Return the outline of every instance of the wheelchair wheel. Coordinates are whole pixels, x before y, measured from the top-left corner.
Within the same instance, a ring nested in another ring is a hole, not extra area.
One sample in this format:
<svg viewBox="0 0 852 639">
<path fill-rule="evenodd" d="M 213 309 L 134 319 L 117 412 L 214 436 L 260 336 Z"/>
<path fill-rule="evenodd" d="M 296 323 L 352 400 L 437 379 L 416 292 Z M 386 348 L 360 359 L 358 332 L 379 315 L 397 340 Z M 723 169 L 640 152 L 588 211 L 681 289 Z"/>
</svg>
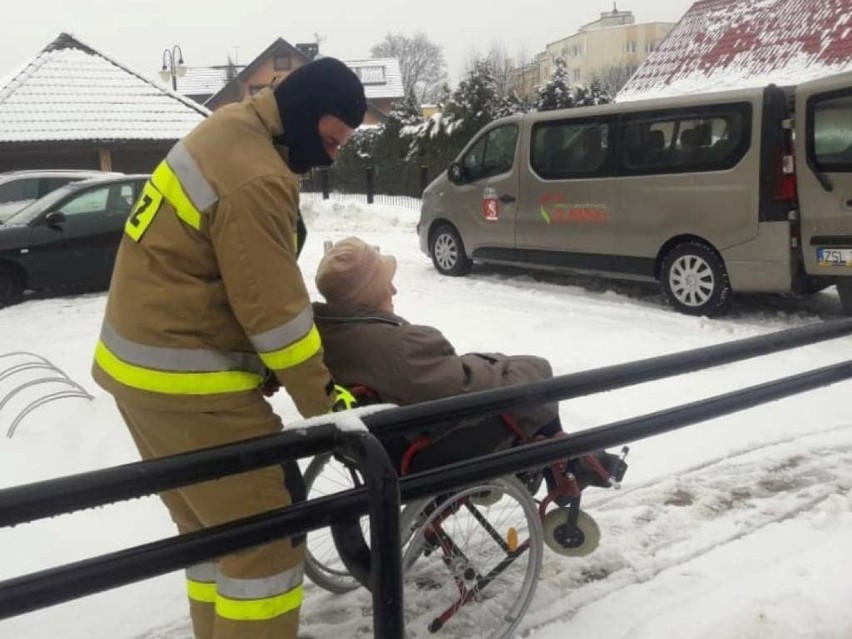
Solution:
<svg viewBox="0 0 852 639">
<path fill-rule="evenodd" d="M 330 528 L 324 528 L 308 533 L 304 569 L 307 576 L 316 585 L 332 593 L 344 593 L 356 589 L 361 585 L 346 569 L 337 551 Z M 304 478 L 308 500 L 350 489 L 362 485 L 362 480 L 354 470 L 337 460 L 329 454 L 324 454 L 313 457 L 304 474 Z M 361 520 L 361 525 L 367 540 L 369 540 L 369 518 L 365 516 Z"/>
<path fill-rule="evenodd" d="M 524 486 L 514 476 L 487 481 L 406 509 L 403 514 L 403 530 L 417 528 L 404 550 L 404 597 L 407 636 L 411 638 L 427 637 L 446 626 L 454 636 L 488 639 L 510 638 L 531 603 L 541 568 L 543 549 L 543 533 L 536 504 Z M 485 491 L 499 498 L 485 503 L 479 498 Z"/>
<path fill-rule="evenodd" d="M 583 510 L 578 511 L 577 527 L 573 530 L 566 528 L 570 511 L 566 508 L 558 508 L 548 513 L 545 517 L 543 525 L 545 542 L 551 550 L 561 555 L 573 557 L 582 557 L 590 554 L 598 547 L 601 535 L 598 525 L 594 519 Z"/>
</svg>

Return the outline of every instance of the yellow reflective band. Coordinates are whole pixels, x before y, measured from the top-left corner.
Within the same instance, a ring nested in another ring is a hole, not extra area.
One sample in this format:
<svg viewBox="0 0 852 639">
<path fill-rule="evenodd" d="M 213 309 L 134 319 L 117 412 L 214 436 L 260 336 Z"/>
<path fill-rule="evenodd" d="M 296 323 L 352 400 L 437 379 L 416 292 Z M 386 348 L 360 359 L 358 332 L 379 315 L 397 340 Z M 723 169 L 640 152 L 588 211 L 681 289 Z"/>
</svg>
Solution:
<svg viewBox="0 0 852 639">
<path fill-rule="evenodd" d="M 159 371 L 129 364 L 117 358 L 100 340 L 96 348 L 95 359 L 99 366 L 115 380 L 125 385 L 141 390 L 177 395 L 203 395 L 253 390 L 261 384 L 262 378 L 256 374 L 239 371 L 230 371 L 195 373 L 180 373 Z"/>
<path fill-rule="evenodd" d="M 294 367 L 306 361 L 319 352 L 322 346 L 321 338 L 316 326 L 313 326 L 306 336 L 283 349 L 276 351 L 264 353 L 259 353 L 260 357 L 267 367 L 273 370 L 279 370 Z"/>
<path fill-rule="evenodd" d="M 165 197 L 174 208 L 179 218 L 198 231 L 201 226 L 201 214 L 195 207 L 186 194 L 178 178 L 167 163 L 163 160 L 151 176 L 151 181 L 154 185 Z"/>
<path fill-rule="evenodd" d="M 139 242 L 153 220 L 159 209 L 164 196 L 148 181 L 145 185 L 140 196 L 132 210 L 127 220 L 125 227 L 125 231 L 134 241 Z"/>
<path fill-rule="evenodd" d="M 235 621 L 258 621 L 269 620 L 300 608 L 303 597 L 303 586 L 299 585 L 288 592 L 268 598 L 249 600 L 240 600 L 232 599 L 218 595 L 215 602 L 215 609 L 218 616 Z"/>
<path fill-rule="evenodd" d="M 217 592 L 215 582 L 199 582 L 191 580 L 187 580 L 187 593 L 190 600 L 202 603 L 215 603 Z"/>
</svg>

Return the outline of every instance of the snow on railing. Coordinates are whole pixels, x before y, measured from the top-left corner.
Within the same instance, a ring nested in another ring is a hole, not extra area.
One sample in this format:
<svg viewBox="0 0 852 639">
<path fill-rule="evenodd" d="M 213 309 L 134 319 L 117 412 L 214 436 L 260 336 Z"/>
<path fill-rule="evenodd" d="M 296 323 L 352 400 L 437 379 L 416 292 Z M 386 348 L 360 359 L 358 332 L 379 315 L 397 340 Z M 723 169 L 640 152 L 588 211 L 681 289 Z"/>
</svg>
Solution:
<svg viewBox="0 0 852 639">
<path fill-rule="evenodd" d="M 46 384 L 59 384 L 67 388 L 53 391 L 31 400 L 18 412 L 7 432 L 7 437 L 11 438 L 21 421 L 30 413 L 40 406 L 58 399 L 73 397 L 78 397 L 90 400 L 94 398 L 83 387 L 72 380 L 68 375 L 47 359 L 31 352 L 19 351 L 0 355 L 0 359 L 4 359 L 19 356 L 32 358 L 28 361 L 23 361 L 0 370 L 0 382 L 21 372 L 34 370 L 45 371 L 38 375 L 43 375 L 17 384 L 0 399 L 0 414 L 13 398 L 26 389 Z"/>
</svg>

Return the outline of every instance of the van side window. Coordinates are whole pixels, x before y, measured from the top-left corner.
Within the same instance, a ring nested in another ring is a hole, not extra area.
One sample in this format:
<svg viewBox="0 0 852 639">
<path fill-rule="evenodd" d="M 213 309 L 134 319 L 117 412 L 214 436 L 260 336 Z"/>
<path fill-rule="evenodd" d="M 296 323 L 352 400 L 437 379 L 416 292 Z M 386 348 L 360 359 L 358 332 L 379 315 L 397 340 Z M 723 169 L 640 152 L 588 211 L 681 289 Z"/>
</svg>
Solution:
<svg viewBox="0 0 852 639">
<path fill-rule="evenodd" d="M 463 158 L 461 162 L 465 177 L 469 182 L 510 172 L 513 167 L 517 144 L 518 134 L 518 126 L 513 124 L 498 127 L 489 131 L 470 148 Z"/>
<path fill-rule="evenodd" d="M 747 104 L 705 109 L 692 114 L 683 110 L 664 115 L 659 113 L 630 115 L 623 118 L 622 169 L 625 174 L 632 175 L 714 171 L 732 168 L 743 158 L 750 145 L 751 123 L 751 107 Z"/>
<path fill-rule="evenodd" d="M 533 128 L 531 150 L 531 165 L 534 172 L 545 180 L 599 177 L 609 174 L 610 163 L 610 125 L 606 123 L 563 121 L 537 123 Z"/>
<path fill-rule="evenodd" d="M 819 100 L 814 107 L 813 144 L 813 154 L 819 169 L 827 172 L 836 171 L 849 171 L 852 166 L 852 95 Z"/>
</svg>

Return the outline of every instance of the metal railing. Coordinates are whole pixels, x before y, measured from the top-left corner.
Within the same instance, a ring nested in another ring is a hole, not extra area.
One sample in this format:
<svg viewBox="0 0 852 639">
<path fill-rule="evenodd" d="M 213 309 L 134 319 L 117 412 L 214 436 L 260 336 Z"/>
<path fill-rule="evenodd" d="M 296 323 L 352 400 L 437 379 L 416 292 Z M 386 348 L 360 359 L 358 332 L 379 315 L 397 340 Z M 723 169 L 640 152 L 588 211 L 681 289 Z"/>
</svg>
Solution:
<svg viewBox="0 0 852 639">
<path fill-rule="evenodd" d="M 397 482 L 387 455 L 375 437 L 366 431 L 338 430 L 329 417 L 267 437 L 177 456 L 122 466 L 0 491 L 0 528 L 141 496 L 333 450 L 360 463 L 371 477 L 365 486 L 188 534 L 0 582 L 0 620 L 172 571 L 256 545 L 370 515 L 372 548 L 383 548 L 383 553 L 370 553 L 375 636 L 385 639 L 403 637 L 398 517 L 399 504 L 480 481 L 634 441 L 852 378 L 851 360 L 665 410 L 617 422 L 540 443 L 532 444 L 407 476 Z M 752 358 L 852 334 L 852 319 L 845 319 L 675 354 L 558 377 L 554 379 L 364 414 L 361 421 L 373 434 L 384 435 L 457 422 L 460 418 L 501 412 L 507 408 L 573 398 Z"/>
<path fill-rule="evenodd" d="M 82 386 L 75 382 L 63 371 L 49 360 L 34 353 L 23 351 L 17 351 L 0 355 L 0 359 L 24 356 L 32 359 L 8 367 L 0 371 L 0 383 L 16 374 L 28 371 L 36 370 L 49 371 L 49 375 L 27 380 L 16 385 L 0 399 L 0 413 L 20 393 L 26 389 L 47 384 L 58 384 L 69 388 L 55 390 L 30 401 L 18 412 L 7 431 L 7 437 L 12 438 L 18 426 L 27 415 L 42 405 L 59 399 L 75 397 L 84 398 L 90 400 L 94 398 Z"/>
</svg>

